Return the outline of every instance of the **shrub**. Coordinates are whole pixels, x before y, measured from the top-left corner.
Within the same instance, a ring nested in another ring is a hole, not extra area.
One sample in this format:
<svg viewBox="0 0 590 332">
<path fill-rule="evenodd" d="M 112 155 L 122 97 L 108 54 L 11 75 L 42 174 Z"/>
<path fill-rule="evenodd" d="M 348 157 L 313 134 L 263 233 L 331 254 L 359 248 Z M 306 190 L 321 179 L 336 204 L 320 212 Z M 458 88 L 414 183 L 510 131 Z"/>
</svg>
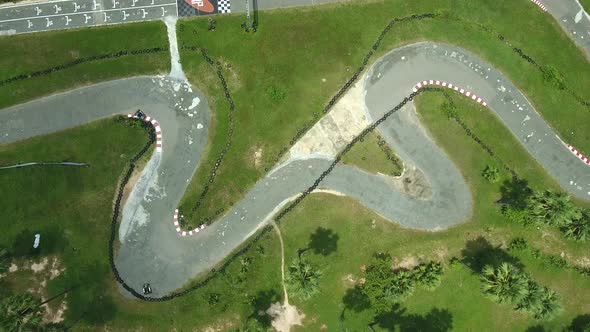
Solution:
<svg viewBox="0 0 590 332">
<path fill-rule="evenodd" d="M 527 242 L 524 238 L 520 237 L 518 237 L 511 240 L 508 246 L 508 250 L 523 250 L 527 248 L 528 247 L 528 243 Z"/>
<path fill-rule="evenodd" d="M 546 66 L 542 68 L 543 75 L 544 81 L 560 89 L 565 89 L 565 84 L 563 76 L 558 70 L 558 69 L 553 66 L 549 65 Z"/>
<path fill-rule="evenodd" d="M 430 262 L 427 264 L 421 264 L 412 270 L 413 275 L 412 275 L 417 284 L 428 290 L 433 290 L 440 285 L 443 272 L 442 264 L 438 262 Z"/>
<path fill-rule="evenodd" d="M 488 165 L 485 169 L 482 174 L 485 179 L 489 182 L 491 183 L 495 183 L 499 181 L 500 179 L 500 175 L 499 171 L 496 167 Z"/>
<path fill-rule="evenodd" d="M 573 239 L 577 241 L 587 241 L 590 237 L 590 217 L 587 211 L 584 210 L 581 217 L 578 219 L 571 220 L 561 227 L 561 230 L 567 238 Z"/>
<path fill-rule="evenodd" d="M 285 97 L 286 96 L 285 92 L 284 92 L 275 86 L 272 86 L 268 89 L 267 94 L 271 100 L 276 103 L 282 101 Z"/>
</svg>

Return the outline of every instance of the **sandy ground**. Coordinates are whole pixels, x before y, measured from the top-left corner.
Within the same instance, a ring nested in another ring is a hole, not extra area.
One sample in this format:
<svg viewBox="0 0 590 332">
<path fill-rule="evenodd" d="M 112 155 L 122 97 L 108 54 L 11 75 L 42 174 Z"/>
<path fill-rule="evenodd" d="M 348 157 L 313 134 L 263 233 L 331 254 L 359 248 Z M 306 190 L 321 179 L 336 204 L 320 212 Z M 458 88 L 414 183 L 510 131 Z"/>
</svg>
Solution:
<svg viewBox="0 0 590 332">
<path fill-rule="evenodd" d="M 338 152 L 344 148 L 351 140 L 370 124 L 370 119 L 367 118 L 364 101 L 364 89 L 363 84 L 357 82 L 334 106 L 332 110 L 329 112 L 308 131 L 291 149 L 288 156 L 292 159 L 305 159 L 314 156 L 320 155 L 330 158 L 334 158 Z"/>
</svg>

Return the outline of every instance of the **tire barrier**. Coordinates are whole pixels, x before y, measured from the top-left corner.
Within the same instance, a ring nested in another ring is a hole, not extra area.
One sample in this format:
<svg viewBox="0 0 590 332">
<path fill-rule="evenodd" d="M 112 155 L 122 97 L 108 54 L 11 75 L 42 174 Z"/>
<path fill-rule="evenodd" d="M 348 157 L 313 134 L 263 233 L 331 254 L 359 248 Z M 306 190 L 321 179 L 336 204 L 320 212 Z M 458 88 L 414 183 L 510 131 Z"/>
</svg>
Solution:
<svg viewBox="0 0 590 332">
<path fill-rule="evenodd" d="M 25 74 L 21 74 L 4 80 L 0 80 L 0 87 L 16 82 L 47 75 L 85 63 L 108 59 L 114 59 L 127 56 L 131 56 L 155 53 L 168 52 L 168 49 L 164 47 L 156 47 L 152 48 L 135 50 L 121 50 L 117 52 L 109 53 L 82 58 L 77 59 L 66 63 L 43 70 Z"/>
<path fill-rule="evenodd" d="M 366 54 L 361 65 L 348 80 L 328 102 L 322 109 L 322 113 L 326 114 L 349 89 L 352 84 L 355 83 L 362 73 L 377 49 L 378 49 L 384 38 L 395 24 L 405 23 L 417 20 L 432 19 L 437 17 L 437 15 L 433 13 L 425 13 L 423 14 L 412 15 L 400 18 L 393 18 L 381 32 L 377 39 Z M 304 135 L 317 121 L 317 113 L 310 122 L 301 129 L 298 129 L 292 138 L 289 143 L 290 146 L 294 145 L 296 141 Z M 289 150 L 289 146 L 284 146 L 279 152 L 275 160 L 277 161 Z"/>
<path fill-rule="evenodd" d="M 205 185 L 192 209 L 193 213 L 197 211 L 208 193 L 211 186 L 214 182 L 217 176 L 217 172 L 230 148 L 232 144 L 233 134 L 235 126 L 235 118 L 234 114 L 235 108 L 234 102 L 229 91 L 225 77 L 223 74 L 220 62 L 216 62 L 208 55 L 206 50 L 201 48 L 201 49 L 193 46 L 189 47 L 183 44 L 182 49 L 188 49 L 192 51 L 199 51 L 207 63 L 216 69 L 216 73 L 221 83 L 226 100 L 229 106 L 229 125 L 228 127 L 226 143 L 218 157 L 210 173 Z M 205 217 L 197 222 L 201 225 L 194 230 L 200 229 L 206 225 L 211 223 L 216 219 L 213 217 Z M 224 210 L 223 207 L 215 212 L 215 216 L 219 216 Z M 180 235 L 187 233 L 181 230 Z"/>
<path fill-rule="evenodd" d="M 511 174 L 512 178 L 520 180 L 520 178 L 517 173 L 492 150 L 490 146 L 483 142 L 462 120 L 457 114 L 453 113 L 450 117 L 452 119 L 458 124 L 459 124 L 466 134 L 469 137 L 473 140 L 489 155 L 498 162 L 498 164 L 502 166 L 502 168 Z M 429 91 L 436 92 L 441 92 L 447 101 L 450 105 L 452 109 L 456 109 L 453 100 L 446 90 L 440 88 L 436 88 Z"/>
<path fill-rule="evenodd" d="M 74 166 L 78 166 L 89 167 L 90 165 L 85 163 L 69 162 L 28 162 L 30 163 L 19 164 L 8 166 L 0 167 L 0 170 L 9 169 L 20 168 L 37 165 L 55 165 Z"/>
<path fill-rule="evenodd" d="M 508 47 L 515 53 L 524 60 L 535 67 L 543 74 L 545 74 L 546 68 L 540 64 L 527 54 L 521 49 L 515 46 L 507 39 L 502 35 L 498 33 L 492 29 L 480 23 L 469 21 L 459 17 L 451 17 L 450 20 L 459 21 L 463 23 L 479 27 L 482 30 L 490 34 L 498 39 L 502 42 Z M 582 97 L 575 91 L 565 83 L 562 83 L 561 91 L 563 90 L 570 94 L 573 98 L 583 106 L 590 108 L 590 101 L 587 101 Z"/>
<path fill-rule="evenodd" d="M 119 192 L 111 227 L 111 237 L 109 241 L 109 262 L 115 278 L 120 285 L 138 299 L 151 302 L 163 302 L 187 295 L 205 286 L 212 280 L 219 276 L 219 273 L 224 273 L 228 266 L 254 246 L 263 237 L 274 229 L 269 225 L 264 226 L 254 238 L 247 240 L 243 246 L 229 257 L 216 268 L 212 269 L 205 279 L 198 281 L 181 291 L 171 293 L 161 297 L 147 297 L 131 288 L 120 276 L 114 262 L 113 249 L 122 193 L 122 189 L 128 180 L 134 168 L 134 163 L 142 154 L 138 154 L 132 161 Z M 303 201 L 303 199 L 316 189 L 323 180 L 341 160 L 344 154 L 348 152 L 351 148 L 395 112 L 400 109 L 419 94 L 425 92 L 441 92 L 450 100 L 450 96 L 445 90 L 434 87 L 423 87 L 407 96 L 397 105 L 359 134 L 339 153 L 329 167 L 293 202 L 276 215 L 275 221 L 278 225 L 287 214 Z M 362 64 L 347 82 L 330 100 L 321 111 L 325 114 L 359 77 L 383 39 L 395 23 L 400 23 L 437 17 L 435 14 L 424 14 L 392 19 L 383 30 L 375 43 L 365 56 Z M 230 128 L 228 132 L 228 140 L 224 151 L 217 160 L 209 179 L 209 184 L 213 183 L 216 172 L 231 144 L 234 123 L 233 116 L 234 104 L 229 93 L 225 79 L 221 71 L 220 64 L 215 62 L 207 55 L 205 50 L 194 46 L 188 46 L 183 43 L 181 49 L 195 52 L 200 50 L 207 63 L 217 68 L 217 74 L 223 86 L 226 98 L 230 107 Z M 519 178 L 516 172 L 498 157 L 491 148 L 475 135 L 461 119 L 455 115 L 453 119 L 462 127 L 468 136 L 478 143 L 488 154 L 494 158 L 515 178 Z M 542 67 L 531 58 L 519 49 L 514 47 L 501 35 L 494 34 L 501 40 L 511 47 L 515 53 L 525 60 L 541 69 Z M 305 133 L 306 129 L 299 129 L 291 141 L 291 145 Z M 311 128 L 317 119 L 317 113 L 314 117 L 304 128 Z M 281 149 L 277 159 L 289 150 L 286 146 Z M 209 189 L 209 185 L 206 185 L 201 195 L 200 202 Z M 485 31 L 493 33 L 493 30 L 478 24 Z M 206 218 L 205 223 L 210 224 L 213 218 Z M 221 208 L 215 213 L 218 215 L 225 210 Z"/>
<path fill-rule="evenodd" d="M 135 118 L 146 122 L 151 123 L 155 131 L 156 139 L 156 152 L 162 153 L 162 131 L 157 120 L 148 116 L 145 119 L 139 118 L 133 114 L 127 114 L 128 118 Z"/>
</svg>

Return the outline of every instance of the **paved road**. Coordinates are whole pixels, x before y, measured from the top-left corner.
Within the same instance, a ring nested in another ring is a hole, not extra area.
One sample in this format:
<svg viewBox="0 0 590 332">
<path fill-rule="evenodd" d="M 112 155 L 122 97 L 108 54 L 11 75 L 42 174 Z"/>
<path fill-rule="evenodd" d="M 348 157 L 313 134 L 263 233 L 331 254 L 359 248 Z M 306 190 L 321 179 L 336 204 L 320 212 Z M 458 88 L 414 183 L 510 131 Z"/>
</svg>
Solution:
<svg viewBox="0 0 590 332">
<path fill-rule="evenodd" d="M 0 6 L 0 35 L 8 35 L 95 26 L 157 20 L 167 16 L 182 16 L 205 15 L 219 13 L 246 12 L 246 0 L 211 0 L 213 12 L 209 13 L 196 10 L 183 0 L 53 0 L 41 2 L 7 6 Z M 275 8 L 318 4 L 338 1 L 340 0 L 296 0 L 262 1 L 250 0 L 249 5 L 252 12 L 256 8 L 261 10 Z"/>
<path fill-rule="evenodd" d="M 590 57 L 590 15 L 584 11 L 580 3 L 576 0 L 544 0 L 549 13 L 553 16 L 562 28 L 581 48 L 585 50 L 586 55 Z"/>
<path fill-rule="evenodd" d="M 181 82 L 165 78 L 135 78 L 104 83 L 9 108 L 0 112 L 0 130 L 9 135 L 0 137 L 1 144 L 74 126 L 112 114 L 129 112 L 140 107 L 159 120 L 164 134 L 162 154 L 156 153 L 145 168 L 124 209 L 119 234 L 122 242 L 116 262 L 122 276 L 136 290 L 145 282 L 150 282 L 154 290 L 154 296 L 163 295 L 181 287 L 194 277 L 208 271 L 257 230 L 269 215 L 312 184 L 331 161 L 322 159 L 297 160 L 277 168 L 256 184 L 226 215 L 194 237 L 179 237 L 172 225 L 172 214 L 197 166 L 205 141 L 209 116 L 206 104 L 200 94 Z M 429 43 L 420 43 L 393 51 L 373 65 L 364 78 L 367 108 L 374 120 L 410 93 L 416 82 L 425 79 L 445 80 L 473 90 L 485 100 L 525 147 L 573 194 L 589 200 L 576 186 L 569 185 L 570 178 L 590 192 L 590 169 L 565 149 L 524 98 L 507 79 L 484 62 L 465 51 L 454 47 Z M 322 189 L 335 190 L 354 198 L 381 215 L 402 225 L 420 229 L 443 229 L 467 220 L 471 213 L 472 199 L 467 185 L 457 169 L 420 126 L 412 107 L 408 106 L 378 128 L 408 166 L 421 170 L 431 188 L 432 196 L 418 198 L 412 197 L 380 176 L 372 175 L 347 166 L 338 166 L 321 184 Z M 197 108 L 188 111 L 195 97 L 201 100 Z M 205 128 L 198 130 L 200 122 Z"/>
<path fill-rule="evenodd" d="M 95 26 L 111 24 L 117 24 L 160 19 L 166 16 L 177 16 L 177 5 L 176 0 L 67 0 L 65 1 L 52 1 L 35 4 L 18 5 L 9 7 L 0 7 L 0 34 L 14 34 Z"/>
</svg>

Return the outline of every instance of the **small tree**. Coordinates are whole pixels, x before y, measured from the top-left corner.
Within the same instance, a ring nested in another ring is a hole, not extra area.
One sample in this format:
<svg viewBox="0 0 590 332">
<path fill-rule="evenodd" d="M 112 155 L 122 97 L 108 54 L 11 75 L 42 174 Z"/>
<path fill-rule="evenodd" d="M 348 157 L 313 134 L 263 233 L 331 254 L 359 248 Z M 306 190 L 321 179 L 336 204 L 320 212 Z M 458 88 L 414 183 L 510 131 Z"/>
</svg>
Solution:
<svg viewBox="0 0 590 332">
<path fill-rule="evenodd" d="M 413 277 L 417 284 L 428 290 L 433 290 L 440 285 L 441 280 L 443 273 L 443 268 L 441 263 L 437 262 L 430 262 L 427 264 L 421 264 L 413 269 Z"/>
<path fill-rule="evenodd" d="M 582 218 L 582 211 L 573 204 L 569 195 L 562 193 L 557 193 L 551 190 L 546 190 L 542 192 L 537 192 L 528 199 L 527 209 L 527 213 L 533 220 L 555 226 L 563 226 L 570 222 Z"/>
<path fill-rule="evenodd" d="M 590 217 L 587 211 L 582 211 L 582 217 L 578 219 L 569 221 L 562 227 L 562 231 L 566 237 L 579 241 L 585 241 L 590 239 Z"/>
<path fill-rule="evenodd" d="M 305 300 L 320 292 L 319 279 L 321 276 L 321 271 L 317 270 L 310 264 L 303 260 L 294 259 L 289 267 L 287 275 L 285 279 L 286 286 L 289 293 L 295 297 Z"/>
<path fill-rule="evenodd" d="M 4 331 L 15 332 L 36 330 L 41 328 L 43 313 L 39 305 L 41 301 L 30 294 L 20 294 L 5 298 L 0 304 L 0 325 Z"/>
<path fill-rule="evenodd" d="M 496 167 L 489 165 L 487 165 L 482 174 L 485 179 L 491 183 L 495 183 L 499 181 L 500 179 L 500 175 L 499 171 Z"/>
<path fill-rule="evenodd" d="M 499 303 L 509 302 L 507 303 L 517 303 L 526 295 L 527 287 L 527 281 L 516 267 L 511 264 L 505 262 L 495 269 L 488 265 L 484 267 L 482 277 L 484 294 L 486 294 Z"/>
<path fill-rule="evenodd" d="M 391 265 L 391 256 L 387 254 L 377 254 L 370 265 L 365 269 L 365 281 L 361 287 L 361 291 L 368 299 L 373 309 L 378 313 L 385 313 L 391 311 L 394 306 L 403 301 L 412 294 L 415 288 L 415 281 L 412 273 L 405 270 L 393 271 Z"/>
<path fill-rule="evenodd" d="M 543 287 L 540 301 L 538 305 L 534 307 L 532 311 L 536 319 L 549 319 L 553 317 L 557 313 L 561 310 L 560 299 L 557 293 L 545 287 Z"/>
</svg>

